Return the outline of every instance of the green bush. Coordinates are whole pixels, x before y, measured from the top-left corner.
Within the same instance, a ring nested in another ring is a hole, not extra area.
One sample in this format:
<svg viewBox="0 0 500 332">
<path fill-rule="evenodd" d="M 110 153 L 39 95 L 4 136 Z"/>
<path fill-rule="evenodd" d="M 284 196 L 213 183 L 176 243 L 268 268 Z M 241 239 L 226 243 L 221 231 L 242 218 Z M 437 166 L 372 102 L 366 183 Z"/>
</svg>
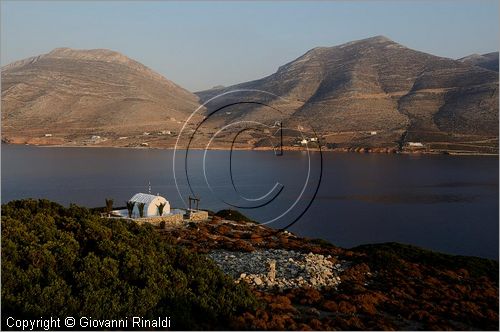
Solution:
<svg viewBox="0 0 500 332">
<path fill-rule="evenodd" d="M 166 202 L 162 203 L 161 202 L 158 206 L 157 204 L 158 214 L 160 216 L 164 215 L 163 214 L 164 207 L 166 206 Z"/>
<path fill-rule="evenodd" d="M 113 199 L 110 199 L 106 198 L 105 201 L 106 209 L 106 213 L 110 214 L 113 209 L 113 201 L 114 203 Z"/>
<path fill-rule="evenodd" d="M 132 201 L 128 201 L 126 202 L 126 206 L 128 213 L 128 217 L 131 218 L 132 218 L 133 211 L 135 204 L 136 203 Z"/>
<path fill-rule="evenodd" d="M 223 274 L 214 263 L 205 257 L 163 242 L 153 227 L 123 220 L 101 218 L 87 209 L 73 205 L 68 208 L 46 200 L 21 200 L 2 205 L 2 275 L 1 305 L 3 315 L 26 318 L 80 316 L 109 319 L 136 316 L 151 318 L 170 316 L 173 329 L 203 329 L 224 328 L 230 317 L 255 308 L 257 302 L 246 286 L 234 284 L 233 280 Z"/>
</svg>

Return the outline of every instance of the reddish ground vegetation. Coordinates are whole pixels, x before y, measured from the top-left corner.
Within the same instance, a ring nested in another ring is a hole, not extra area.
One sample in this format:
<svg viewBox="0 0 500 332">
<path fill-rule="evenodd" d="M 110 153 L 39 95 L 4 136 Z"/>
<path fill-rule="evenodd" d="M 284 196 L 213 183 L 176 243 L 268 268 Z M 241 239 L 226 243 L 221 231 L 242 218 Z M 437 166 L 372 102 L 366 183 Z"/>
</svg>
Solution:
<svg viewBox="0 0 500 332">
<path fill-rule="evenodd" d="M 331 255 L 336 259 L 353 262 L 342 274 L 340 286 L 336 289 L 325 289 L 299 288 L 283 291 L 269 291 L 253 290 L 263 304 L 262 308 L 254 312 L 248 312 L 234 319 L 231 326 L 236 329 L 291 330 L 389 330 L 397 329 L 436 330 L 465 330 L 469 329 L 498 330 L 498 262 L 480 259 L 446 255 L 398 244 L 383 244 L 346 250 L 321 241 L 302 238 L 244 221 L 230 223 L 217 218 L 209 222 L 199 223 L 194 226 L 170 230 L 161 230 L 166 240 L 183 245 L 199 252 L 208 252 L 214 249 L 223 249 L 235 251 L 249 251 L 276 248 Z"/>
</svg>

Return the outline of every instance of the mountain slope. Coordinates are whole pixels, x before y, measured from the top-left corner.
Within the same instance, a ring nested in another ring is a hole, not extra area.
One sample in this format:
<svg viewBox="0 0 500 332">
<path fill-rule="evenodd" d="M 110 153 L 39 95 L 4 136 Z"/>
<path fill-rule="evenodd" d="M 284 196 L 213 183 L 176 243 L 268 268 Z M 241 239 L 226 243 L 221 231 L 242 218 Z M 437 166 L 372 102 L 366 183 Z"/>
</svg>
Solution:
<svg viewBox="0 0 500 332">
<path fill-rule="evenodd" d="M 46 54 L 15 62 L 2 68 L 2 138 L 13 142 L 44 143 L 48 144 L 73 142 L 78 145 L 87 140 L 92 136 L 100 136 L 100 140 L 108 139 L 108 144 L 119 137 L 139 135 L 144 131 L 161 130 L 177 130 L 182 120 L 199 106 L 198 97 L 137 62 L 117 52 L 102 49 L 88 50 L 78 50 L 60 47 Z M 124 139 L 120 145 L 137 144 L 129 139 Z M 51 138 L 46 138 L 44 134 L 52 134 Z"/>
<path fill-rule="evenodd" d="M 248 89 L 268 91 L 287 99 L 287 104 L 277 99 L 269 100 L 269 104 L 280 107 L 289 123 L 308 123 L 322 134 L 324 142 L 343 147 L 394 147 L 403 146 L 409 141 L 423 142 L 432 149 L 477 150 L 496 150 L 498 134 L 498 73 L 455 60 L 435 56 L 407 48 L 382 36 L 378 36 L 333 47 L 320 47 L 311 50 L 295 60 L 279 68 L 277 72 L 265 78 L 228 87 L 197 92 L 203 102 L 218 94 L 235 89 Z M 237 96 L 219 98 L 218 104 L 234 102 Z M 482 147 L 469 147 L 469 142 L 486 140 Z M 246 118 L 257 111 L 259 107 L 247 107 Z"/>
<path fill-rule="evenodd" d="M 175 136 L 169 132 L 177 132 L 185 118 L 202 103 L 219 94 L 237 89 L 248 89 L 243 99 L 241 94 L 227 94 L 207 105 L 207 112 L 228 104 L 254 98 L 281 111 L 285 127 L 294 128 L 300 125 L 310 125 L 318 132 L 323 143 L 343 149 L 360 148 L 409 149 L 409 142 L 421 142 L 427 151 L 498 152 L 498 72 L 484 68 L 493 68 L 495 53 L 453 60 L 409 49 L 383 36 L 378 36 L 333 47 L 319 47 L 280 67 L 276 73 L 261 79 L 228 87 L 218 87 L 192 94 L 139 63 L 111 50 L 93 50 L 55 49 L 50 53 L 15 62 L 2 68 L 2 140 L 13 143 L 136 146 L 147 143 L 151 146 L 173 147 Z M 228 109 L 210 119 L 197 137 L 197 145 L 204 146 L 216 129 L 235 120 L 271 120 L 269 109 L 261 105 L 242 104 L 234 106 L 238 113 Z M 256 133 L 246 132 L 240 137 L 246 145 L 266 146 Z M 298 137 L 285 137 L 285 145 L 294 145 Z M 263 98 L 258 90 L 274 93 Z"/>
<path fill-rule="evenodd" d="M 477 54 L 473 54 L 463 58 L 459 59 L 461 61 L 468 64 L 478 66 L 487 69 L 499 72 L 499 52 L 492 52 L 485 54 L 481 55 Z"/>
</svg>

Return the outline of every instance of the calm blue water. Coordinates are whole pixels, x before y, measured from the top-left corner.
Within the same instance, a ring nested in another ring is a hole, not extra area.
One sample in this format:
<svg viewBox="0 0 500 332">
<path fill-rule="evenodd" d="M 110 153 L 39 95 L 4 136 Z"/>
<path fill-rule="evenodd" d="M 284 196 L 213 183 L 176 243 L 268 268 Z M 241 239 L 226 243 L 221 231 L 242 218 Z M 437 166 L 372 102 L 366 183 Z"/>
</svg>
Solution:
<svg viewBox="0 0 500 332">
<path fill-rule="evenodd" d="M 323 238 L 339 246 L 348 247 L 369 243 L 394 241 L 412 244 L 448 253 L 480 256 L 498 259 L 499 210 L 498 175 L 498 157 L 446 156 L 413 156 L 403 155 L 323 153 L 323 171 L 318 194 L 307 211 L 289 230 L 304 236 Z M 105 148 L 43 148 L 24 146 L 2 145 L 1 167 L 2 203 L 18 198 L 43 197 L 65 204 L 75 203 L 91 207 L 104 205 L 105 197 L 114 198 L 115 205 L 123 205 L 135 192 L 147 192 L 150 181 L 152 194 L 159 193 L 170 201 L 173 206 L 184 207 L 175 185 L 172 169 L 172 150 L 109 149 Z M 229 177 L 229 153 L 225 151 L 212 151 L 207 154 L 205 171 L 211 190 L 207 186 L 202 167 L 203 151 L 189 151 L 188 175 L 194 192 L 201 199 L 199 207 L 216 210 L 230 207 L 225 203 L 246 207 L 271 201 L 267 205 L 254 209 L 239 208 L 244 213 L 262 222 L 284 215 L 281 219 L 269 225 L 282 228 L 299 216 L 314 196 L 315 185 L 319 179 L 319 154 L 313 153 L 310 160 L 309 185 L 304 188 L 309 162 L 305 152 L 285 152 L 284 156 L 278 158 L 270 151 L 234 151 L 232 166 L 235 191 Z M 178 181 L 183 199 L 187 202 L 189 191 L 185 180 L 183 164 L 178 163 Z M 269 197 L 254 201 L 270 191 Z M 271 191 L 277 182 L 278 187 Z"/>
</svg>

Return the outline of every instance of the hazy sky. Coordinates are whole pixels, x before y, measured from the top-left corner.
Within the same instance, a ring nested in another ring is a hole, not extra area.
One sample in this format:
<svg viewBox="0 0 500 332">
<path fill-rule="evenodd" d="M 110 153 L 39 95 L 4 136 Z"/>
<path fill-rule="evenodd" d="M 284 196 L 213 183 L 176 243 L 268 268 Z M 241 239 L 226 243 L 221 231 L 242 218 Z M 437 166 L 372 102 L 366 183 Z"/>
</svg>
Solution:
<svg viewBox="0 0 500 332">
<path fill-rule="evenodd" d="M 294 59 L 316 46 L 331 46 L 376 35 L 384 35 L 406 46 L 441 56 L 456 58 L 475 53 L 485 53 L 498 50 L 499 32 L 499 1 L 382 1 L 262 2 L 176 2 L 158 1 L 142 2 L 120 1 L 98 2 L 55 1 L 51 2 L 1 1 L 1 64 L 48 52 L 55 47 L 90 48 L 106 48 L 115 50 L 141 62 L 188 89 L 194 91 L 205 89 L 219 84 L 228 85 L 263 77 L 276 71 L 279 66 Z"/>
</svg>

